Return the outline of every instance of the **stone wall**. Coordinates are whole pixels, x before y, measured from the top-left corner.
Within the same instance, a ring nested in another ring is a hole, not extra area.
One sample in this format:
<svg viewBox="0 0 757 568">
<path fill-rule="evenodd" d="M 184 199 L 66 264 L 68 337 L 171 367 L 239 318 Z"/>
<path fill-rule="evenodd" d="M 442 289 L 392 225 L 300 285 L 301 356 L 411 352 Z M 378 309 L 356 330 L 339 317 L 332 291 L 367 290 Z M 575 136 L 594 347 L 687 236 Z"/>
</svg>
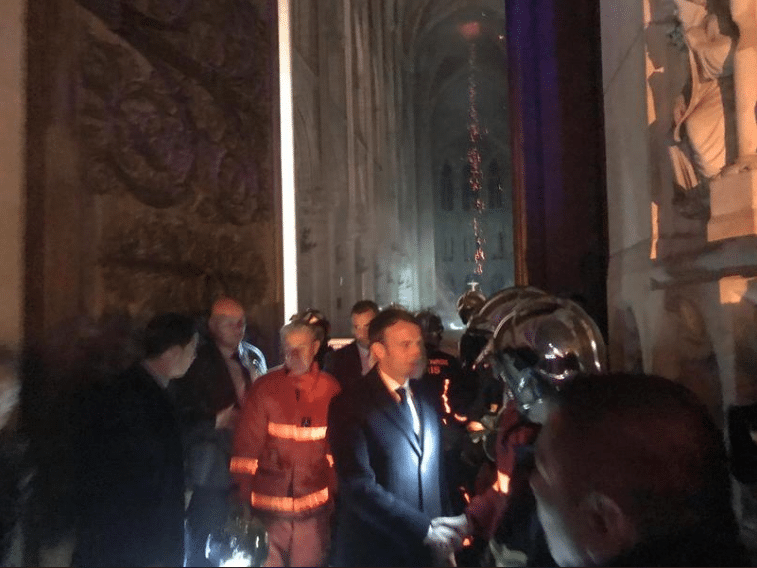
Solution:
<svg viewBox="0 0 757 568">
<path fill-rule="evenodd" d="M 281 273 L 277 182 L 275 52 L 275 11 L 243 0 L 109 3 L 61 0 L 30 8 L 36 31 L 31 32 L 29 181 L 31 233 L 27 308 L 31 337 L 39 336 L 72 317 L 123 311 L 142 320 L 161 310 L 179 310 L 202 313 L 219 293 L 235 296 L 245 305 L 263 348 L 272 356 L 281 319 Z"/>
<path fill-rule="evenodd" d="M 25 562 L 31 565 L 66 565 L 70 562 L 73 501 L 76 490 L 74 439 L 78 390 L 132 362 L 138 355 L 132 333 L 156 312 L 173 310 L 203 315 L 218 294 L 236 296 L 247 309 L 250 335 L 272 364 L 278 364 L 278 329 L 282 323 L 281 215 L 279 206 L 276 11 L 274 2 L 241 0 L 99 1 L 52 0 L 28 4 L 28 54 L 25 170 L 26 174 L 25 275 L 23 304 L 14 288 L 14 237 L 2 241 L 4 266 L 11 274 L 2 284 L 10 293 L 1 310 L 23 308 L 27 351 L 23 370 L 22 425 L 30 440 L 29 459 L 35 466 L 32 495 L 24 532 Z M 0 195 L 16 212 L 0 231 L 19 232 L 23 218 L 17 214 L 23 192 L 9 179 L 21 172 L 11 160 Z M 3 114 L 5 140 L 12 142 L 23 121 L 20 110 Z M 18 85 L 8 100 L 22 101 Z M 7 83 L 9 89 L 14 58 L 10 58 Z M 12 329 L 3 313 L 2 332 Z"/>
<path fill-rule="evenodd" d="M 703 400 L 720 426 L 726 428 L 728 407 L 757 401 L 757 380 L 753 372 L 756 357 L 754 277 L 756 273 L 755 236 L 748 231 L 728 232 L 709 209 L 724 201 L 739 210 L 746 199 L 734 199 L 734 193 L 752 193 L 739 174 L 707 178 L 691 192 L 683 193 L 671 160 L 671 147 L 676 145 L 674 116 L 691 94 L 689 55 L 680 24 L 673 13 L 664 13 L 667 3 L 649 0 L 620 8 L 617 3 L 602 1 L 602 30 L 610 252 L 608 295 L 610 362 L 614 369 L 654 372 L 688 385 Z M 735 483 L 737 507 L 750 542 L 754 541 L 755 504 L 752 489 Z M 729 96 L 724 89 L 720 113 L 726 116 L 726 139 L 720 141 L 731 165 L 737 160 L 728 140 Z"/>
<path fill-rule="evenodd" d="M 382 303 L 398 300 L 403 285 L 397 259 L 411 253 L 399 234 L 399 212 L 397 190 L 401 177 L 397 168 L 399 111 L 395 97 L 398 67 L 394 58 L 395 14 L 390 3 L 368 2 L 358 3 L 329 0 L 310 0 L 294 3 L 292 12 L 294 114 L 298 241 L 298 296 L 301 310 L 310 307 L 322 310 L 331 322 L 333 336 L 348 336 L 350 332 L 349 311 L 354 302 L 363 298 L 373 298 Z"/>
<path fill-rule="evenodd" d="M 459 209 L 441 217 L 435 195 L 445 157 L 454 162 L 458 206 L 470 136 L 467 120 L 471 114 L 468 79 L 475 80 L 479 106 L 485 175 L 494 158 L 501 164 L 503 205 L 481 215 L 490 262 L 485 268 L 486 290 L 513 282 L 513 249 L 509 133 L 506 109 L 508 96 L 504 50 L 503 4 L 486 0 L 473 5 L 453 1 L 430 3 L 386 1 L 344 2 L 333 0 L 304 0 L 293 7 L 293 73 L 298 242 L 298 296 L 301 308 L 320 308 L 331 321 L 333 336 L 350 335 L 349 310 L 356 299 L 373 298 L 382 306 L 395 301 L 411 309 L 431 306 L 441 310 L 446 321 L 459 324 L 453 303 L 464 290 L 466 276 L 475 270 L 473 214 Z M 475 75 L 469 67 L 469 47 L 457 27 L 470 19 L 483 22 Z M 442 267 L 442 238 L 453 234 L 456 264 Z"/>
</svg>

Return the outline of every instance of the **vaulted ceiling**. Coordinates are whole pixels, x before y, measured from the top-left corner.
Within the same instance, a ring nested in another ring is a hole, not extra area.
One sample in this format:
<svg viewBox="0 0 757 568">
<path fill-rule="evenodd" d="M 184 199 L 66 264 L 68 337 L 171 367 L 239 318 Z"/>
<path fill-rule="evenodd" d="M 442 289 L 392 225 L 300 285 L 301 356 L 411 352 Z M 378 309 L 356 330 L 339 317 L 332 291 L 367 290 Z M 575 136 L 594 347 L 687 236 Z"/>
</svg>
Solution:
<svg viewBox="0 0 757 568">
<path fill-rule="evenodd" d="M 404 5 L 402 19 L 405 56 L 413 87 L 412 104 L 419 124 L 431 137 L 434 156 L 463 151 L 467 144 L 471 109 L 474 104 L 484 130 L 483 144 L 499 149 L 507 145 L 507 68 L 505 46 L 504 0 L 487 1 L 436 1 L 418 0 Z"/>
</svg>

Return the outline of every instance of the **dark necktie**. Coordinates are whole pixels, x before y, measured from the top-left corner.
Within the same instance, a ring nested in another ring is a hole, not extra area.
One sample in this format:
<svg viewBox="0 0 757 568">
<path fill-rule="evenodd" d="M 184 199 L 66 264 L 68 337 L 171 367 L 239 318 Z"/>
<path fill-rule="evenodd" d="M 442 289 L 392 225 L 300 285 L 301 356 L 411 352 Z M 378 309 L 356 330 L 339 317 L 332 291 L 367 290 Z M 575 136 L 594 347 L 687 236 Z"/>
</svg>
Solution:
<svg viewBox="0 0 757 568">
<path fill-rule="evenodd" d="M 410 406 L 410 401 L 408 400 L 406 388 L 401 387 L 395 390 L 398 395 L 399 395 L 400 399 L 399 405 L 400 413 L 404 416 L 417 438 L 419 436 L 415 431 L 415 427 L 414 423 L 413 416 Z"/>
</svg>

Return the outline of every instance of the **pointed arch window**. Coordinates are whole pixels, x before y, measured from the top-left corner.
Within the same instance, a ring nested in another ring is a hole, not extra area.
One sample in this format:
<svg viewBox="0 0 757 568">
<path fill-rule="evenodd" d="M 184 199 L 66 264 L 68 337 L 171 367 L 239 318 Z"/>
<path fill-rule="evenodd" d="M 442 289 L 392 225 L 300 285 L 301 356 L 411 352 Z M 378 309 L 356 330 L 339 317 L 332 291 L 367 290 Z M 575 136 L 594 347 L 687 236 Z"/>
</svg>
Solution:
<svg viewBox="0 0 757 568">
<path fill-rule="evenodd" d="M 472 196 L 472 192 L 470 184 L 472 173 L 472 168 L 470 164 L 466 164 L 463 168 L 461 189 L 462 201 L 462 209 L 466 211 L 470 210 L 473 201 Z"/>
<path fill-rule="evenodd" d="M 443 236 L 443 245 L 442 262 L 450 262 L 454 261 L 454 237 L 450 235 L 451 236 Z"/>
<path fill-rule="evenodd" d="M 498 231 L 496 240 L 492 243 L 494 246 L 490 248 L 491 256 L 490 255 L 491 260 L 500 260 L 504 259 L 506 255 L 505 252 L 505 233 L 502 231 Z"/>
<path fill-rule="evenodd" d="M 441 209 L 445 211 L 453 211 L 454 207 L 454 193 L 452 177 L 452 169 L 448 161 L 445 162 L 441 172 L 440 183 L 440 193 Z"/>
<path fill-rule="evenodd" d="M 455 286 L 455 279 L 453 275 L 447 272 L 446 277 L 446 283 L 449 288 L 450 291 L 454 293 L 457 290 Z"/>
<path fill-rule="evenodd" d="M 497 272 L 489 279 L 489 288 L 491 291 L 491 293 L 501 290 L 505 287 L 505 280 L 504 276 L 501 272 Z"/>
<path fill-rule="evenodd" d="M 490 209 L 503 208 L 503 200 L 501 180 L 500 167 L 498 161 L 494 158 L 490 163 L 488 169 L 487 183 L 488 197 L 488 206 Z"/>
</svg>

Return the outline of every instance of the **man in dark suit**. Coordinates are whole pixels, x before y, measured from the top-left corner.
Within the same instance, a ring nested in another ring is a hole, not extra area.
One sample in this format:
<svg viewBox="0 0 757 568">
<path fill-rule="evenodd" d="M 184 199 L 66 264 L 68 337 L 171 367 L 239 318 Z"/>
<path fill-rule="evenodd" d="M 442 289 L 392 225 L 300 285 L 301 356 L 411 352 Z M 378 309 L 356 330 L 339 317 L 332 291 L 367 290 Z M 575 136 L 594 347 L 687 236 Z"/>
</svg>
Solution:
<svg viewBox="0 0 757 568">
<path fill-rule="evenodd" d="M 420 566 L 445 565 L 451 561 L 454 547 L 460 544 L 454 530 L 430 521 L 449 512 L 449 502 L 444 481 L 441 445 L 440 419 L 433 399 L 420 382 L 408 380 L 422 368 L 424 356 L 421 331 L 414 317 L 404 310 L 391 308 L 380 312 L 371 322 L 369 329 L 371 352 L 378 364 L 359 383 L 353 382 L 333 400 L 330 408 L 328 434 L 339 480 L 340 493 L 334 563 L 340 566 Z"/>
<path fill-rule="evenodd" d="M 184 494 L 183 454 L 180 432 L 172 402 L 166 390 L 169 382 L 184 375 L 194 359 L 198 340 L 194 319 L 170 312 L 153 318 L 145 330 L 145 359 L 123 372 L 113 384 L 91 395 L 85 406 L 89 411 L 78 450 L 81 454 L 80 518 L 78 541 L 73 560 L 74 566 L 179 566 L 183 564 Z"/>
<path fill-rule="evenodd" d="M 324 360 L 324 370 L 336 378 L 344 389 L 348 382 L 358 379 L 369 371 L 372 365 L 370 359 L 368 330 L 370 323 L 378 312 L 378 306 L 372 300 L 360 300 L 352 307 L 351 312 L 352 331 L 355 338 L 353 342 L 338 350 L 327 354 Z"/>
<path fill-rule="evenodd" d="M 206 541 L 209 534 L 224 527 L 229 511 L 229 497 L 232 484 L 228 466 L 231 458 L 233 433 L 248 387 L 267 371 L 265 359 L 258 349 L 244 340 L 246 317 L 243 307 L 236 301 L 226 296 L 214 301 L 208 322 L 209 340 L 198 347 L 196 359 L 182 380 L 171 383 L 179 407 L 185 445 L 188 487 L 192 492 L 187 511 L 186 535 L 187 563 L 192 566 L 211 566 L 205 555 Z"/>
</svg>

